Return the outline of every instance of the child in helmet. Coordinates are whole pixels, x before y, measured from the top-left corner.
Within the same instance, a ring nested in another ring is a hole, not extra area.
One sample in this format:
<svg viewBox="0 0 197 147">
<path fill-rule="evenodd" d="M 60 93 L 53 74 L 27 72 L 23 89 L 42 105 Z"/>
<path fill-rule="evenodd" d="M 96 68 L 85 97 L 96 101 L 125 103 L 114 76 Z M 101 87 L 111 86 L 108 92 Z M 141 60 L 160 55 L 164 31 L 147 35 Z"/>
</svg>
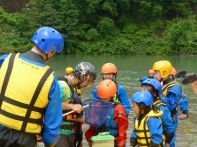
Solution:
<svg viewBox="0 0 197 147">
<path fill-rule="evenodd" d="M 172 65 L 169 61 L 165 60 L 161 60 L 159 61 L 158 61 L 153 64 L 153 68 L 152 68 L 155 72 L 155 77 L 158 81 L 162 83 L 162 92 L 164 96 L 161 97 L 161 99 L 166 105 L 170 111 L 171 112 L 171 116 L 174 118 L 175 124 L 175 128 L 177 128 L 178 124 L 178 111 L 179 103 L 182 97 L 182 86 L 175 80 L 171 77 Z M 175 134 L 170 144 L 171 147 L 175 147 L 176 134 Z"/>
<path fill-rule="evenodd" d="M 153 98 L 151 94 L 147 91 L 138 91 L 133 95 L 131 99 L 133 103 L 133 108 L 136 115 L 135 119 L 134 120 L 134 129 L 132 133 L 131 134 L 130 141 L 130 145 L 131 147 L 135 147 L 136 145 L 140 146 L 153 147 L 158 147 L 163 145 L 163 143 L 162 134 L 163 130 L 161 126 L 160 116 L 162 115 L 162 111 L 159 110 L 155 111 L 151 109 L 151 105 L 153 104 Z"/>
<path fill-rule="evenodd" d="M 96 128 L 91 126 L 87 131 L 85 135 L 88 142 L 91 144 L 91 137 L 97 135 L 100 131 L 105 132 L 109 132 L 109 134 L 114 136 L 115 138 L 115 147 L 125 147 L 127 136 L 126 131 L 128 127 L 128 119 L 127 117 L 125 108 L 120 104 L 118 103 L 114 103 L 115 107 L 108 114 L 106 122 L 104 126 L 103 125 L 101 130 L 101 128 Z M 115 96 L 117 91 L 116 84 L 112 81 L 108 79 L 100 82 L 96 90 L 98 96 L 100 100 L 106 101 L 109 102 L 114 102 L 114 101 L 113 97 Z"/>
<path fill-rule="evenodd" d="M 138 81 L 142 82 L 148 78 L 153 79 L 154 78 L 154 74 L 155 74 L 153 69 L 149 69 L 147 75 L 148 76 L 144 76 L 138 79 L 140 80 Z"/>
<path fill-rule="evenodd" d="M 115 98 L 114 96 L 114 101 L 118 102 L 123 105 L 126 110 L 127 115 L 129 115 L 130 107 L 129 99 L 126 92 L 125 88 L 121 85 L 116 82 L 117 72 L 117 68 L 115 64 L 111 63 L 106 63 L 104 64 L 103 64 L 101 69 L 101 73 L 103 80 L 108 79 L 112 80 L 116 83 L 117 91 Z M 95 89 L 93 90 L 92 91 L 91 95 L 93 99 L 98 99 L 98 96 Z"/>
<path fill-rule="evenodd" d="M 165 140 L 166 146 L 170 146 L 170 143 L 174 135 L 175 131 L 175 124 L 170 112 L 166 106 L 160 99 L 160 94 L 162 93 L 162 89 L 161 85 L 157 80 L 153 79 L 145 79 L 141 84 L 141 89 L 144 90 L 148 90 L 151 94 L 153 97 L 153 102 L 154 100 L 153 107 L 156 111 L 158 109 L 162 111 L 163 113 L 160 118 L 161 118 L 163 131 L 163 135 L 165 136 Z"/>
</svg>

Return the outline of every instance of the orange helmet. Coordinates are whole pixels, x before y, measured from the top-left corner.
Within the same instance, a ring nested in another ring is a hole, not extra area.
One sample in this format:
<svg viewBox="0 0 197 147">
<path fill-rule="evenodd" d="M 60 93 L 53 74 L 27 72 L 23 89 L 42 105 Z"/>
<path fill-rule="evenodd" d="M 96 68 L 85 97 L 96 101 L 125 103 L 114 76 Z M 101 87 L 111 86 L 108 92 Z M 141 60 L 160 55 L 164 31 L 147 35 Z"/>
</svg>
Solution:
<svg viewBox="0 0 197 147">
<path fill-rule="evenodd" d="M 175 77 L 177 73 L 176 69 L 173 67 L 172 68 L 171 75 Z"/>
<path fill-rule="evenodd" d="M 96 90 L 98 97 L 102 99 L 108 99 L 114 97 L 117 91 L 117 88 L 115 82 L 111 81 L 113 80 L 106 79 L 106 80 L 101 81 L 98 86 Z"/>
<path fill-rule="evenodd" d="M 117 72 L 117 68 L 115 64 L 111 63 L 107 63 L 103 64 L 103 65 L 101 69 L 101 73 L 104 74 L 111 73 L 116 74 Z"/>
</svg>

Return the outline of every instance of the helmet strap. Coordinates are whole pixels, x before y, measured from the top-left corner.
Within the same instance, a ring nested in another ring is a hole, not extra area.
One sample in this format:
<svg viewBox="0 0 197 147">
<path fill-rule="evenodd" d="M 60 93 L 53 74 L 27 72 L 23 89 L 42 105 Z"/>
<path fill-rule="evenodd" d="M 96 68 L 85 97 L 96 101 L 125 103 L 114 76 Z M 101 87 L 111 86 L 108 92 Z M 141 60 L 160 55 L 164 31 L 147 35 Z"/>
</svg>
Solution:
<svg viewBox="0 0 197 147">
<path fill-rule="evenodd" d="M 117 73 L 113 74 L 114 76 L 114 82 L 116 82 Z"/>
<path fill-rule="evenodd" d="M 52 58 L 55 54 L 55 51 L 52 51 L 47 54 L 45 54 L 44 59 L 45 62 Z"/>
<path fill-rule="evenodd" d="M 113 76 L 112 81 L 116 82 L 117 73 L 113 73 Z M 104 80 L 103 74 L 101 72 L 102 79 Z"/>
</svg>

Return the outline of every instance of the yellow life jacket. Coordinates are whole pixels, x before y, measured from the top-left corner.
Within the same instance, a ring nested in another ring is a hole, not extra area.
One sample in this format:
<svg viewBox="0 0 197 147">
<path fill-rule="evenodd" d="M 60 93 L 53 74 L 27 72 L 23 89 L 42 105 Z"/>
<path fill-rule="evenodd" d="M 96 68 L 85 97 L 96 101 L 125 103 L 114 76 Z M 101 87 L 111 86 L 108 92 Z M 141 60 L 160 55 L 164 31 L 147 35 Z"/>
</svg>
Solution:
<svg viewBox="0 0 197 147">
<path fill-rule="evenodd" d="M 0 124 L 7 127 L 24 132 L 33 133 L 40 133 L 42 128 L 43 120 L 42 121 L 44 110 L 48 103 L 48 96 L 52 83 L 54 79 L 53 72 L 49 66 L 45 66 L 43 67 L 32 64 L 23 60 L 19 58 L 19 54 L 10 54 L 4 61 L 0 69 Z"/>
<path fill-rule="evenodd" d="M 159 120 L 159 118 L 163 113 L 163 112 L 159 110 L 156 114 L 152 109 L 141 121 L 139 125 L 139 121 L 138 116 L 135 121 L 134 126 L 136 133 L 138 145 L 140 147 L 149 147 L 150 145 L 151 138 L 149 129 L 147 123 L 150 117 L 157 117 Z M 164 142 L 162 142 L 160 146 L 163 146 Z"/>
<path fill-rule="evenodd" d="M 162 87 L 162 92 L 164 96 L 167 96 L 168 89 L 173 86 L 176 85 L 177 85 L 181 86 L 182 90 L 183 93 L 183 89 L 181 85 L 175 80 L 172 81 L 168 83 Z M 174 119 L 176 112 L 177 112 L 179 108 L 177 104 L 177 108 L 176 106 L 171 112 L 171 115 Z M 182 97 L 179 99 L 179 103 L 181 101 Z"/>
<path fill-rule="evenodd" d="M 164 96 L 166 96 L 169 88 L 175 85 L 178 85 L 182 87 L 176 80 L 174 80 L 168 83 L 162 87 L 162 92 Z"/>
<path fill-rule="evenodd" d="M 81 97 L 82 91 L 80 88 L 76 88 L 76 91 L 79 97 L 80 95 Z"/>
<path fill-rule="evenodd" d="M 117 93 L 113 98 L 113 102 L 117 104 L 120 104 L 120 102 L 117 96 Z"/>
<path fill-rule="evenodd" d="M 158 100 L 154 102 L 153 105 L 154 107 L 159 108 L 161 106 L 165 106 L 167 105 L 160 100 Z"/>
</svg>

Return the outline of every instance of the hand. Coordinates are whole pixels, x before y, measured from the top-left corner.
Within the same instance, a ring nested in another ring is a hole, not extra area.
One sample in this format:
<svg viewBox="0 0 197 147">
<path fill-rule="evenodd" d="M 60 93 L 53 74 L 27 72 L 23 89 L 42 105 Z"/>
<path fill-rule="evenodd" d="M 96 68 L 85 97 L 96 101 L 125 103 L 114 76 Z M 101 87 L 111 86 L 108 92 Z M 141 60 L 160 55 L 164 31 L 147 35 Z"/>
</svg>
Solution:
<svg viewBox="0 0 197 147">
<path fill-rule="evenodd" d="M 170 147 L 170 144 L 168 143 L 166 143 L 166 147 Z"/>
<path fill-rule="evenodd" d="M 76 112 L 76 113 L 80 113 L 84 110 L 83 109 L 82 105 L 78 104 L 73 104 L 72 110 Z"/>
<path fill-rule="evenodd" d="M 36 134 L 36 138 L 38 142 L 41 142 L 42 141 L 42 137 L 40 135 Z"/>
<path fill-rule="evenodd" d="M 187 119 L 187 115 L 186 114 L 182 114 L 178 116 L 179 121 L 180 120 L 184 120 Z"/>
<path fill-rule="evenodd" d="M 190 84 L 191 88 L 192 86 L 193 91 L 197 97 L 197 80 L 191 83 Z"/>
</svg>

